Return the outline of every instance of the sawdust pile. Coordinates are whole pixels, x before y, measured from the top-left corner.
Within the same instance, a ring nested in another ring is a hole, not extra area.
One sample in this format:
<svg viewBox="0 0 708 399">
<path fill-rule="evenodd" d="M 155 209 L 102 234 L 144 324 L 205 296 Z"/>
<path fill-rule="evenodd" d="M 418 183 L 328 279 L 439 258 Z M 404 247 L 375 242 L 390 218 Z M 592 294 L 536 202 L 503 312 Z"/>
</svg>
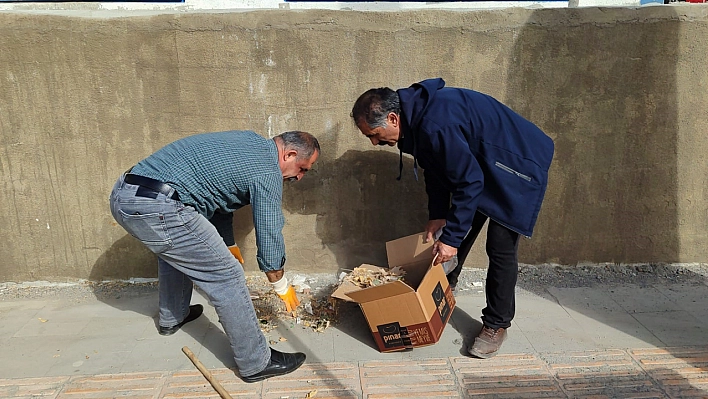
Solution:
<svg viewBox="0 0 708 399">
<path fill-rule="evenodd" d="M 285 324 L 291 328 L 299 325 L 305 328 L 310 328 L 317 332 L 323 332 L 331 325 L 337 323 L 338 311 L 343 302 L 331 297 L 332 292 L 345 282 L 349 282 L 361 288 L 366 288 L 404 279 L 405 271 L 399 267 L 373 270 L 363 267 L 357 267 L 347 274 L 343 273 L 340 277 L 339 283 L 314 293 L 303 277 L 296 275 L 291 281 L 300 301 L 300 306 L 293 312 L 287 312 L 284 303 L 273 290 L 264 275 L 255 275 L 247 276 L 247 282 L 256 313 L 259 319 L 261 329 L 265 334 L 278 327 L 278 323 Z"/>
<path fill-rule="evenodd" d="M 353 269 L 351 273 L 347 274 L 342 277 L 342 282 L 349 282 L 361 288 L 364 288 L 381 285 L 393 281 L 403 280 L 405 275 L 405 271 L 399 267 L 395 267 L 390 269 L 383 269 L 373 270 L 362 267 L 357 267 Z"/>
<path fill-rule="evenodd" d="M 334 288 L 315 294 L 305 282 L 296 278 L 292 280 L 292 284 L 297 293 L 300 304 L 294 312 L 287 312 L 284 303 L 273 290 L 271 285 L 264 276 L 256 275 L 247 277 L 247 282 L 255 310 L 260 322 L 261 330 L 265 333 L 269 332 L 278 326 L 278 322 L 289 324 L 291 328 L 298 324 L 305 328 L 310 328 L 317 332 L 324 332 L 332 323 L 336 322 L 339 302 L 329 296 Z"/>
</svg>

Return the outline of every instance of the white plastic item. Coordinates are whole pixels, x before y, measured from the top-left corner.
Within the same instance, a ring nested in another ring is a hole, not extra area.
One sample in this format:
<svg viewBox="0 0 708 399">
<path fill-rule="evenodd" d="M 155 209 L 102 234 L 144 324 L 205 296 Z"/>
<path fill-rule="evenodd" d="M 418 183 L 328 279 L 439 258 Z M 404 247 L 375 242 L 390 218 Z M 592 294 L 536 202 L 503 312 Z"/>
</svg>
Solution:
<svg viewBox="0 0 708 399">
<path fill-rule="evenodd" d="M 457 255 L 454 255 L 449 261 L 442 263 L 443 268 L 446 274 L 446 275 L 453 271 L 457 266 L 458 264 L 458 259 Z M 434 233 L 434 239 L 437 241 L 442 234 L 442 228 L 441 228 Z"/>
</svg>

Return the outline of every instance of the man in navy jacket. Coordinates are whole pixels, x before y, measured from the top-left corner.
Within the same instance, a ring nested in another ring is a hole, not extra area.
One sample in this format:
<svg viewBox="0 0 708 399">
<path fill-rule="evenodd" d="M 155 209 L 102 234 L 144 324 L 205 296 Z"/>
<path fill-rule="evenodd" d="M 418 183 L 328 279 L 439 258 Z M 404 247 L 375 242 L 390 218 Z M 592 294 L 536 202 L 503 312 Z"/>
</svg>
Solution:
<svg viewBox="0 0 708 399">
<path fill-rule="evenodd" d="M 429 220 L 425 228 L 428 240 L 432 239 L 435 232 L 442 228 L 442 234 L 433 245 L 433 254 L 438 256 L 436 262 L 443 263 L 458 255 L 458 265 L 447 277 L 454 290 L 465 259 L 485 222 L 489 219 L 486 250 L 489 260 L 486 284 L 486 307 L 482 310 L 484 327 L 469 350 L 470 355 L 482 358 L 494 357 L 503 342 L 515 312 L 515 288 L 518 272 L 518 236 L 531 236 L 545 193 L 554 147 L 553 141 L 536 126 L 490 96 L 468 89 L 445 87 L 445 82 L 438 78 L 426 80 L 396 91 L 386 88 L 371 89 L 361 95 L 354 104 L 351 115 L 360 131 L 375 145 L 398 145 L 399 151 L 413 156 L 416 181 L 418 164 L 423 168 L 428 200 Z M 401 158 L 399 172 L 404 167 Z"/>
</svg>

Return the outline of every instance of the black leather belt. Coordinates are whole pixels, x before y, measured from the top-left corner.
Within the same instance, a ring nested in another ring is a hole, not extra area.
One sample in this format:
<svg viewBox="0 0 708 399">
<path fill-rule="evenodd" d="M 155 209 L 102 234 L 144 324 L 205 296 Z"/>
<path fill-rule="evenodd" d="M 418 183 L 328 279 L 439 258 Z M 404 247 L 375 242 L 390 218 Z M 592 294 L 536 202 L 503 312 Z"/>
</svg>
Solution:
<svg viewBox="0 0 708 399">
<path fill-rule="evenodd" d="M 155 198 L 157 197 L 157 193 L 161 193 L 174 200 L 179 200 L 179 195 L 174 189 L 165 183 L 157 180 L 134 174 L 126 173 L 124 179 L 125 183 L 140 186 L 135 195 L 140 197 Z"/>
</svg>

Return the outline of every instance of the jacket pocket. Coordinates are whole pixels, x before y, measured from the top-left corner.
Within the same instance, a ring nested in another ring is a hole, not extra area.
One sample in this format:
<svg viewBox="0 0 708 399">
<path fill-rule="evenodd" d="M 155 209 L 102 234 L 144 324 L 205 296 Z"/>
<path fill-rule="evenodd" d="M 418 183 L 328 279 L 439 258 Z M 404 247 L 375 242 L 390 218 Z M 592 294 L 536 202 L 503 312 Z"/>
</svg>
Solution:
<svg viewBox="0 0 708 399">
<path fill-rule="evenodd" d="M 505 165 L 500 162 L 496 161 L 495 166 L 507 172 L 515 175 L 527 181 L 528 182 L 532 182 L 532 178 L 529 176 L 519 172 L 510 167 Z"/>
<path fill-rule="evenodd" d="M 541 169 L 532 161 L 510 152 L 493 146 L 485 146 L 483 156 L 477 157 L 484 174 L 484 190 L 478 207 L 480 211 L 499 223 L 525 236 L 531 236 L 543 196 L 547 179 Z"/>
</svg>

